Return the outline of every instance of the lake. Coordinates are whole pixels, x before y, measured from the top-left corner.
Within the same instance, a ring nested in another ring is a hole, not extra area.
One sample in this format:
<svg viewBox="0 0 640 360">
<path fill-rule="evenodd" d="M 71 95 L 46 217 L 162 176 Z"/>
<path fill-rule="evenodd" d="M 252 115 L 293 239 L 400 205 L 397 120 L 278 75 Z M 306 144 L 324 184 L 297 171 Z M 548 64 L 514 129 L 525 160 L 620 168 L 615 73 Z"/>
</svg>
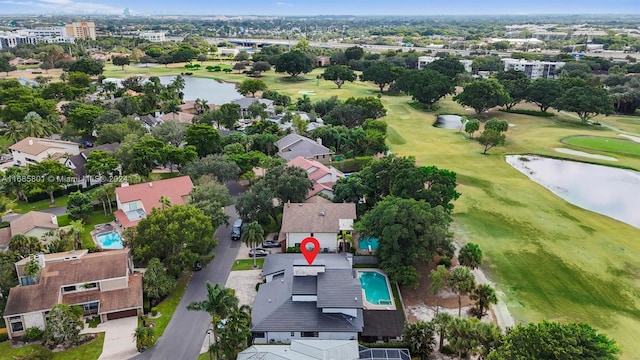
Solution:
<svg viewBox="0 0 640 360">
<path fill-rule="evenodd" d="M 457 115 L 438 115 L 433 125 L 435 127 L 446 129 L 459 129 L 463 125 L 460 121 L 461 117 Z"/>
<path fill-rule="evenodd" d="M 561 160 L 536 156 L 508 155 L 505 161 L 537 183 L 543 186 L 570 203 L 585 209 L 611 217 L 635 227 L 640 228 L 640 202 L 637 197 L 640 192 L 640 172 L 604 166 L 565 160 Z"/>
<path fill-rule="evenodd" d="M 221 105 L 243 97 L 236 89 L 235 84 L 216 81 L 212 79 L 191 77 L 192 76 L 183 76 L 185 83 L 185 87 L 183 91 L 184 95 L 184 100 L 195 100 L 199 98 L 207 100 L 209 104 Z M 175 76 L 160 76 L 159 79 L 164 86 L 175 79 Z"/>
</svg>

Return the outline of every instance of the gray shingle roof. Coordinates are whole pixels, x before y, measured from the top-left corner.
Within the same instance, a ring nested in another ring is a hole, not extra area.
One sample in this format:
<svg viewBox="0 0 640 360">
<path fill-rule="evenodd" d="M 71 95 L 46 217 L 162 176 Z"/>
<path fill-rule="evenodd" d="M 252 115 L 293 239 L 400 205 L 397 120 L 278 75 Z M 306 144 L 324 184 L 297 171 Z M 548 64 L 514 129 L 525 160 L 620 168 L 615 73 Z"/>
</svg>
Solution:
<svg viewBox="0 0 640 360">
<path fill-rule="evenodd" d="M 319 254 L 316 261 L 325 263 L 325 272 L 317 276 L 293 277 L 293 264 L 302 258 L 302 254 L 274 254 L 267 257 L 263 266 L 263 275 L 283 272 L 283 274 L 274 276 L 272 281 L 261 285 L 253 305 L 252 316 L 252 331 L 317 331 L 360 332 L 363 326 L 362 313 L 362 290 L 358 279 L 354 277 L 350 264 L 343 254 Z M 343 314 L 324 314 L 321 309 L 324 303 L 324 307 L 345 308 L 356 308 L 358 316 L 354 318 Z M 292 302 L 292 295 L 311 295 L 317 292 L 324 293 L 318 296 L 318 302 Z M 357 297 L 359 301 L 353 301 Z"/>
<path fill-rule="evenodd" d="M 75 174 L 79 177 L 83 177 L 87 174 L 85 166 L 89 155 L 92 151 L 100 150 L 112 153 L 116 151 L 119 148 L 120 144 L 116 142 L 117 143 L 111 143 L 99 145 L 92 148 L 87 149 L 83 150 L 80 154 L 69 157 L 69 160 L 75 165 L 76 169 L 74 169 Z"/>
<path fill-rule="evenodd" d="M 290 160 L 301 155 L 306 158 L 311 158 L 317 156 L 325 155 L 335 153 L 328 148 L 311 139 L 293 133 L 288 135 L 276 142 L 276 146 L 278 147 L 280 156 L 288 160 Z"/>
<path fill-rule="evenodd" d="M 268 99 L 243 97 L 245 98 L 240 99 L 232 101 L 232 103 L 240 105 L 241 109 L 247 109 L 254 103 L 252 102 L 258 101 L 262 104 L 266 105 L 267 106 L 271 106 L 273 103 L 273 101 Z"/>
<path fill-rule="evenodd" d="M 251 329 L 252 332 L 273 331 L 284 331 L 345 332 L 361 332 L 363 327 L 362 314 L 362 309 L 358 310 L 358 317 L 352 317 L 341 314 L 326 314 L 319 310 L 313 302 L 295 302 L 289 299 L 282 304 L 259 323 L 255 323 Z"/>
<path fill-rule="evenodd" d="M 320 308 L 363 308 L 363 303 L 362 298 L 363 296 L 361 283 L 358 278 L 354 277 L 352 269 L 330 269 L 318 275 L 317 280 L 317 287 L 322 290 L 318 291 L 317 300 L 317 306 Z"/>
</svg>

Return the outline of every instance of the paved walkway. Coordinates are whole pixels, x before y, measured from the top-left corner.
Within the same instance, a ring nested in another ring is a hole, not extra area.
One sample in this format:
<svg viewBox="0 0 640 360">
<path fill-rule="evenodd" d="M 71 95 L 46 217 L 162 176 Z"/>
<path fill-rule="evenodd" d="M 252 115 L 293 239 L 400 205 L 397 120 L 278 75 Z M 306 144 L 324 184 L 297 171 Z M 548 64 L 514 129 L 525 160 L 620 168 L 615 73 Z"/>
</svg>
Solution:
<svg viewBox="0 0 640 360">
<path fill-rule="evenodd" d="M 105 332 L 103 349 L 102 353 L 98 360 L 119 360 L 129 358 L 138 354 L 135 342 L 132 335 L 137 325 L 138 318 L 134 316 L 120 319 L 112 320 L 100 324 L 95 328 L 86 328 L 81 331 L 81 334 Z"/>
</svg>

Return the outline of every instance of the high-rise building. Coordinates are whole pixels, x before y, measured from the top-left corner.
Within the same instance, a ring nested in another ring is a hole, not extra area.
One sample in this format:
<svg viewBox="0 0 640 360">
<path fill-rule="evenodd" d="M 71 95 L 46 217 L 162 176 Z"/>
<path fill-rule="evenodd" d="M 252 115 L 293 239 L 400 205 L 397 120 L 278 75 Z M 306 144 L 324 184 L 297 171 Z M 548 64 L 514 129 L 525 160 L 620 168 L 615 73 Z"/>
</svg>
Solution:
<svg viewBox="0 0 640 360">
<path fill-rule="evenodd" d="M 521 59 L 504 58 L 500 60 L 504 63 L 504 71 L 514 70 L 519 71 L 523 71 L 528 78 L 533 80 L 540 78 L 556 78 L 556 70 L 561 68 L 566 64 L 563 62 L 539 61 L 532 61 Z"/>
<path fill-rule="evenodd" d="M 95 40 L 96 36 L 95 23 L 93 22 L 74 22 L 70 24 L 65 24 L 66 34 L 68 36 L 73 37 L 77 39 L 88 39 Z"/>
</svg>

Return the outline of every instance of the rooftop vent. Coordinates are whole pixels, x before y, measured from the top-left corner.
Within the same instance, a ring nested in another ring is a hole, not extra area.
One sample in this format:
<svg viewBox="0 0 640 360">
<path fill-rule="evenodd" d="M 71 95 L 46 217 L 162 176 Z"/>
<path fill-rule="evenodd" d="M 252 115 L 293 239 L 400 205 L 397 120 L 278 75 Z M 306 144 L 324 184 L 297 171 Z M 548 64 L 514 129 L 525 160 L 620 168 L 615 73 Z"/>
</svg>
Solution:
<svg viewBox="0 0 640 360">
<path fill-rule="evenodd" d="M 325 216 L 325 212 L 324 211 L 320 211 L 322 212 L 319 212 L 319 216 Z"/>
<path fill-rule="evenodd" d="M 153 183 L 151 182 L 147 183 L 149 184 L 149 187 L 153 187 Z"/>
<path fill-rule="evenodd" d="M 28 142 L 29 145 L 33 145 L 33 139 L 29 139 Z"/>
</svg>

